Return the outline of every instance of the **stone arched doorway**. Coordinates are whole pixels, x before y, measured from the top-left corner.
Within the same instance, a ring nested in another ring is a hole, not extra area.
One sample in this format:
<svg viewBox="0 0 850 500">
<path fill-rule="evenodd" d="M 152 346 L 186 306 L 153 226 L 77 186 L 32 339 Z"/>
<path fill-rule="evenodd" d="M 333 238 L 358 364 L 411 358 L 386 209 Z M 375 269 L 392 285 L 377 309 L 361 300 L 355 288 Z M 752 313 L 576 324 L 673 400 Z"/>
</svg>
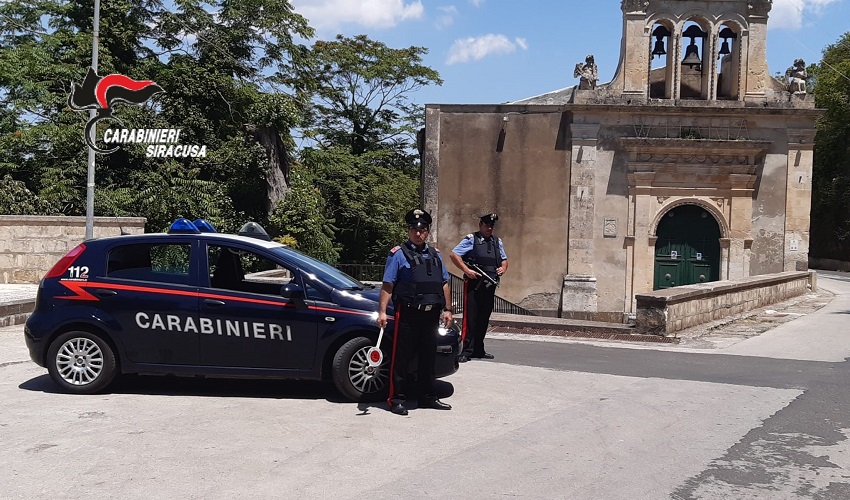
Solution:
<svg viewBox="0 0 850 500">
<path fill-rule="evenodd" d="M 659 223 L 656 233 L 654 273 L 654 290 L 709 281 L 719 280 L 721 255 L 720 243 L 721 233 L 716 219 L 703 208 L 696 205 L 686 204 L 675 207 L 665 214 Z"/>
</svg>

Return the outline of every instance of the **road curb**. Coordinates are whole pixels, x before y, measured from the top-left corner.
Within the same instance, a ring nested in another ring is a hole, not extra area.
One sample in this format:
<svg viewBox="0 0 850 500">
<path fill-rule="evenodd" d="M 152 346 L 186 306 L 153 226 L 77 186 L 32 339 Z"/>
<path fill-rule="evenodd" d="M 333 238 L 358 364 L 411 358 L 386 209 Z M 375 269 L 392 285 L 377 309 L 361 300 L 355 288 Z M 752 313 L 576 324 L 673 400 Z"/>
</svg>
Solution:
<svg viewBox="0 0 850 500">
<path fill-rule="evenodd" d="M 35 305 L 35 299 L 24 299 L 20 300 L 7 302 L 0 304 L 0 327 L 11 326 L 25 323 L 27 319 L 33 312 Z"/>
</svg>

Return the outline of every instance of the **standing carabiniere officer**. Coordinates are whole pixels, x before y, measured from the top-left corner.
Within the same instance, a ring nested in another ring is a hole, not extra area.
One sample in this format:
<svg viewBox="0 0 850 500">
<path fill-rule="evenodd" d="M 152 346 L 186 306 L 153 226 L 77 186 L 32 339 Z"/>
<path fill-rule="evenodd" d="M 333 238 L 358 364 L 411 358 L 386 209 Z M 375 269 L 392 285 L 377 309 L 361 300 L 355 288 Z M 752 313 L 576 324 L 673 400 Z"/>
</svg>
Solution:
<svg viewBox="0 0 850 500">
<path fill-rule="evenodd" d="M 434 384 L 435 379 L 434 368 L 436 353 L 436 333 L 441 319 L 447 326 L 452 320 L 450 294 L 448 283 L 449 276 L 438 250 L 426 243 L 432 220 L 430 213 L 417 209 L 407 213 L 405 217 L 408 228 L 408 240 L 402 245 L 394 247 L 387 258 L 380 295 L 377 323 L 382 329 L 388 324 L 387 307 L 392 298 L 395 313 L 389 394 L 388 402 L 393 413 L 406 416 L 408 412 L 404 405 L 411 393 L 415 391 L 420 407 L 448 410 L 452 407 L 436 398 Z M 417 358 L 416 387 L 410 387 L 410 365 L 413 358 Z"/>
<path fill-rule="evenodd" d="M 479 216 L 479 231 L 468 235 L 455 247 L 450 256 L 453 263 L 465 274 L 464 287 L 463 331 L 465 343 L 459 362 L 466 362 L 471 358 L 493 359 L 493 355 L 486 352 L 484 346 L 484 340 L 494 305 L 496 287 L 493 283 L 498 281 L 508 268 L 508 262 L 501 239 L 493 235 L 493 228 L 499 217 L 494 213 Z M 475 270 L 471 268 L 473 264 L 491 279 L 485 279 Z"/>
</svg>

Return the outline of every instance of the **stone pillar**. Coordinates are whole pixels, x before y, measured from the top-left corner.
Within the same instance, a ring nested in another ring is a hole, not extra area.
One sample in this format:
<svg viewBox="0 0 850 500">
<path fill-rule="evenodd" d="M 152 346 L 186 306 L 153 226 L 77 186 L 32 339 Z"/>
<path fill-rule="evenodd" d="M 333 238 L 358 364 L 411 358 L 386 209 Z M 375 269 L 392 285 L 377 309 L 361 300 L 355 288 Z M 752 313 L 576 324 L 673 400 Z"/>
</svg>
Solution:
<svg viewBox="0 0 850 500">
<path fill-rule="evenodd" d="M 750 2 L 750 12 L 748 17 L 749 27 L 747 39 L 747 55 L 745 68 L 746 76 L 746 99 L 763 99 L 768 88 L 770 77 L 766 56 L 766 42 L 768 15 L 771 5 L 771 1 L 761 0 Z"/>
<path fill-rule="evenodd" d="M 745 239 L 752 241 L 751 235 L 752 227 L 752 191 L 744 189 L 742 193 L 733 194 L 730 200 L 729 222 L 730 230 L 728 247 L 729 251 L 729 267 L 727 279 L 739 279 L 748 277 L 750 273 L 749 269 L 750 251 L 745 244 Z"/>
<path fill-rule="evenodd" d="M 590 275 L 580 275 L 570 274 L 564 276 L 562 292 L 562 311 L 598 312 L 597 297 L 597 282 L 596 278 Z"/>
<path fill-rule="evenodd" d="M 628 235 L 624 237 L 624 244 L 626 248 L 626 266 L 625 295 L 624 300 L 625 308 L 625 312 L 630 313 L 635 313 L 635 306 L 633 298 L 635 293 L 634 288 L 635 251 L 635 237 L 632 235 Z"/>
<path fill-rule="evenodd" d="M 789 142 L 787 160 L 787 169 L 785 219 L 785 226 L 784 271 L 802 271 L 808 269 L 809 236 L 812 183 L 813 146 L 815 133 L 815 129 L 788 129 Z"/>
<path fill-rule="evenodd" d="M 632 227 L 634 232 L 635 244 L 634 295 L 652 291 L 654 283 L 655 247 L 656 238 L 654 234 L 654 229 L 650 227 L 655 216 L 658 212 L 660 203 L 659 198 L 651 195 L 652 191 L 651 185 L 655 176 L 654 172 L 638 172 L 630 175 L 630 181 L 634 186 L 633 191 L 635 198 L 635 214 Z"/>
<path fill-rule="evenodd" d="M 588 312 L 596 312 L 596 281 L 594 277 L 594 267 L 595 173 L 597 151 L 598 124 L 572 123 L 570 127 L 572 142 L 569 207 L 568 251 L 567 274 L 564 278 L 564 298 L 566 299 L 567 283 L 580 283 L 581 291 L 593 296 L 585 302 L 577 305 L 584 307 L 583 309 L 568 309 L 567 300 L 564 301 L 564 310 L 576 310 Z"/>
<path fill-rule="evenodd" d="M 439 192 L 438 177 L 440 158 L 440 105 L 427 105 L 425 111 L 425 140 L 420 154 L 421 158 L 420 165 L 420 196 L 422 207 L 431 214 L 434 222 L 430 236 L 432 242 L 438 241 L 438 232 L 440 225 L 438 200 Z"/>
<path fill-rule="evenodd" d="M 623 95 L 648 96 L 648 91 L 650 56 L 650 31 L 647 27 L 646 14 L 646 8 L 649 2 L 637 0 L 629 0 L 622 3 L 623 17 L 623 35 L 621 48 L 623 71 L 624 75 L 623 86 Z"/>
<path fill-rule="evenodd" d="M 730 273 L 730 247 L 731 243 L 729 238 L 720 238 L 720 250 L 721 254 L 720 261 L 720 268 L 719 279 L 721 281 L 730 279 L 729 275 Z"/>
</svg>

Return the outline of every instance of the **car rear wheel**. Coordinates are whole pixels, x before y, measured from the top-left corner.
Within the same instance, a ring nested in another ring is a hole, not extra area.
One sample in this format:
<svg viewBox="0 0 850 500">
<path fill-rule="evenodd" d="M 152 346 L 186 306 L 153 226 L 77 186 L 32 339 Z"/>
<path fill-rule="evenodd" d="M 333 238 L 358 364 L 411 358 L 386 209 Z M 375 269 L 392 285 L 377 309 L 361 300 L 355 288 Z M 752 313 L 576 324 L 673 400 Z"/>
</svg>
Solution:
<svg viewBox="0 0 850 500">
<path fill-rule="evenodd" d="M 371 367 L 368 362 L 367 354 L 370 348 L 374 347 L 373 341 L 364 337 L 357 337 L 343 344 L 334 356 L 332 371 L 334 383 L 343 396 L 353 401 L 360 402 L 386 400 L 388 393 L 390 362 L 390 357 L 387 352 L 384 352 L 383 362 L 377 367 Z"/>
<path fill-rule="evenodd" d="M 49 348 L 46 362 L 49 373 L 54 382 L 67 392 L 79 394 L 92 394 L 104 389 L 116 376 L 116 361 L 113 351 L 106 341 L 91 333 L 82 331 L 71 331 L 58 336 L 52 343 Z"/>
</svg>

